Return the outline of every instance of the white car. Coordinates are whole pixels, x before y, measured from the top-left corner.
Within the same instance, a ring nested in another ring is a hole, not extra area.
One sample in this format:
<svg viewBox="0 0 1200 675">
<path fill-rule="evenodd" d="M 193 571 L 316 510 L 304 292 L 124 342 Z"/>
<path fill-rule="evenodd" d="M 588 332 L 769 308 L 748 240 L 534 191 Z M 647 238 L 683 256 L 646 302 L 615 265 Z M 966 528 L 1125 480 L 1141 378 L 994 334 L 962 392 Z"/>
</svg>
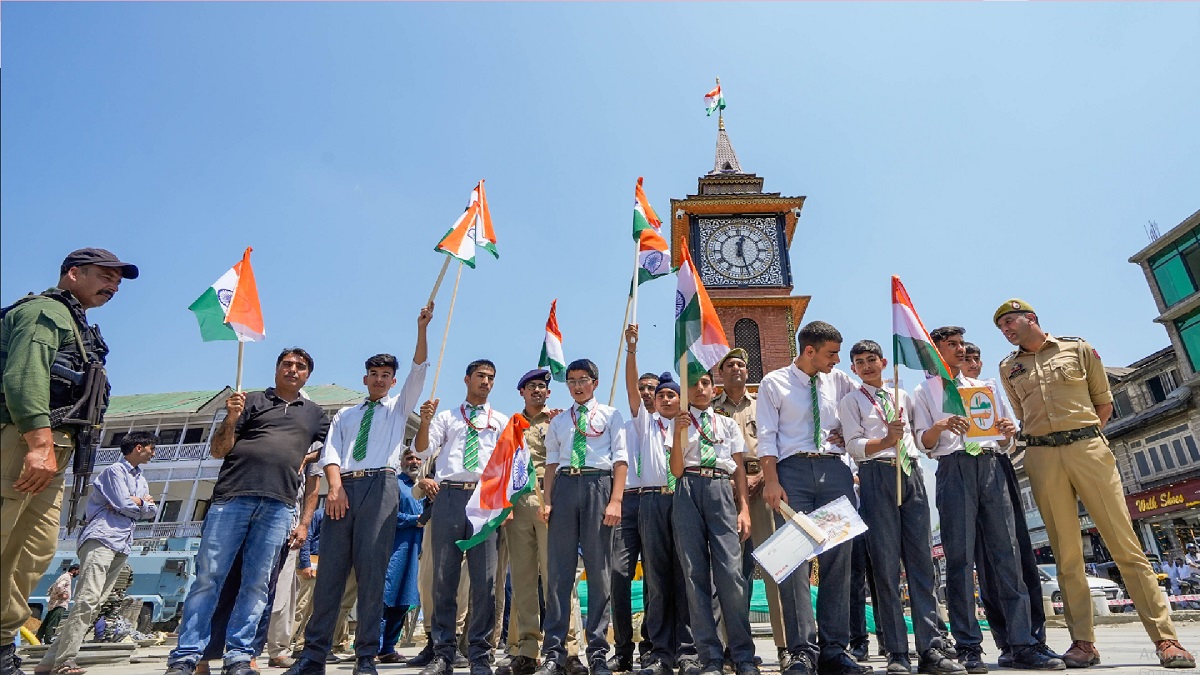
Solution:
<svg viewBox="0 0 1200 675">
<path fill-rule="evenodd" d="M 1057 567 L 1053 564 L 1038 565 L 1043 597 L 1050 599 L 1052 603 L 1063 603 L 1063 598 L 1057 578 Z M 1118 584 L 1112 580 L 1086 575 L 1089 587 L 1093 594 L 1098 590 L 1102 591 L 1108 601 L 1122 599 L 1126 597 L 1124 592 Z M 1055 613 L 1060 613 L 1062 608 L 1055 608 Z"/>
</svg>

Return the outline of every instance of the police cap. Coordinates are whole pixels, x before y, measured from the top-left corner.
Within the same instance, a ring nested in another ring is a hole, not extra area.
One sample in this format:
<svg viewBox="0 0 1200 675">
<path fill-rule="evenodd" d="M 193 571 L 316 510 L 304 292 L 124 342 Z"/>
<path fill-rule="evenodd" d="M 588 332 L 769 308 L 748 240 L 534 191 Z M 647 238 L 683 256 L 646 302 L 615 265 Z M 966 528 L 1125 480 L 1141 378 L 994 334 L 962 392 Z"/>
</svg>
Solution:
<svg viewBox="0 0 1200 675">
<path fill-rule="evenodd" d="M 525 385 L 531 382 L 538 381 L 544 382 L 545 384 L 549 385 L 552 379 L 550 371 L 546 369 L 539 368 L 529 371 L 520 378 L 518 385 L 518 390 L 522 389 Z"/>
<path fill-rule="evenodd" d="M 1015 312 L 1026 313 L 1036 313 L 1032 306 L 1023 300 L 1016 298 L 1003 302 L 996 311 L 993 318 L 994 324 L 998 324 L 1000 318 L 1006 314 Z"/>
</svg>

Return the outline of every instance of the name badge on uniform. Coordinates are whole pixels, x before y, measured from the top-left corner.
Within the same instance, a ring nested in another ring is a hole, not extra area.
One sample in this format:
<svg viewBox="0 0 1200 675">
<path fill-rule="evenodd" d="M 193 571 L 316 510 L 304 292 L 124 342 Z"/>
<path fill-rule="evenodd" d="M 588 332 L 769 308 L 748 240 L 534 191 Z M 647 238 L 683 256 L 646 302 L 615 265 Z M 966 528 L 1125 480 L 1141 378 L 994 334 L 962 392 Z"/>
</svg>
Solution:
<svg viewBox="0 0 1200 675">
<path fill-rule="evenodd" d="M 1026 373 L 1026 369 L 1022 364 L 1018 362 L 1011 368 L 1007 376 L 1010 380 L 1015 378 L 1021 375 Z"/>
</svg>

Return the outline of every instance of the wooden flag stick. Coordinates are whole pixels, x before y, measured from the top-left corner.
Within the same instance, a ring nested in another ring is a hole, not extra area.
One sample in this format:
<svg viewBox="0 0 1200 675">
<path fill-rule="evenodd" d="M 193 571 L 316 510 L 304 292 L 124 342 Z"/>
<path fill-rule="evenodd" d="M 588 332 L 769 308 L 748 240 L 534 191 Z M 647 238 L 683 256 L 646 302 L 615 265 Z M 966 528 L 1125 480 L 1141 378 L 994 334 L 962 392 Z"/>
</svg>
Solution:
<svg viewBox="0 0 1200 675">
<path fill-rule="evenodd" d="M 903 433 L 900 440 L 896 444 L 896 483 L 897 505 L 898 507 L 902 506 L 902 492 L 903 488 L 902 477 L 902 467 L 905 460 L 903 444 Z M 899 392 L 900 388 L 898 362 L 893 364 L 894 370 L 893 385 L 893 397 L 895 413 L 898 419 L 902 419 L 903 411 L 900 406 Z"/>
<path fill-rule="evenodd" d="M 632 308 L 632 312 L 627 322 L 633 325 L 637 323 L 638 292 L 639 284 L 639 272 L 641 268 L 639 259 L 640 249 L 640 245 L 635 246 L 634 267 L 632 278 L 632 282 L 630 302 Z"/>
<path fill-rule="evenodd" d="M 242 389 L 243 364 L 244 360 L 244 347 L 245 343 L 239 340 L 238 344 L 237 363 L 235 382 L 235 390 L 240 393 Z"/>
<path fill-rule="evenodd" d="M 451 257 L 450 255 L 445 255 L 445 259 L 438 276 L 430 296 L 429 299 L 429 304 L 433 304 L 449 265 Z"/>
<path fill-rule="evenodd" d="M 622 355 L 625 348 L 625 341 L 624 334 L 629 321 L 630 310 L 633 305 L 633 295 L 631 294 L 628 300 L 620 331 L 620 342 L 614 367 L 612 384 L 608 405 L 612 406 L 615 399 Z"/>
<path fill-rule="evenodd" d="M 429 400 L 434 400 L 435 396 L 449 331 L 451 321 L 462 271 L 464 265 L 461 260 L 457 270 L 455 282 L 447 316 L 446 326 L 442 341 L 436 366 Z M 447 263 L 450 257 L 447 256 Z"/>
<path fill-rule="evenodd" d="M 797 512 L 784 501 L 780 500 L 779 511 L 787 518 L 796 524 L 817 542 L 822 544 L 827 538 L 826 533 L 809 517 L 803 513 Z"/>
</svg>

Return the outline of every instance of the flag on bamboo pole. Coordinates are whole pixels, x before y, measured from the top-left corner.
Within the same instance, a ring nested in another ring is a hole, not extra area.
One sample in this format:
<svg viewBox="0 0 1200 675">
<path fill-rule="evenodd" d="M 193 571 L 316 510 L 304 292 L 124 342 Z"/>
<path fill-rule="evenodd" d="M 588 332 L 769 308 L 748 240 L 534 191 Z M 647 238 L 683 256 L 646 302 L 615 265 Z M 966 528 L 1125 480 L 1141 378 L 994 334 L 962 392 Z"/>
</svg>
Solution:
<svg viewBox="0 0 1200 675">
<path fill-rule="evenodd" d="M 706 115 L 711 117 L 711 113 L 716 110 L 722 110 L 726 108 L 726 103 L 722 93 L 720 84 L 718 83 L 715 88 L 705 95 Z"/>
<path fill-rule="evenodd" d="M 546 331 L 543 347 L 539 358 L 538 367 L 548 369 L 555 381 L 566 382 L 566 363 L 562 343 L 562 335 L 559 329 L 556 316 L 556 298 L 552 303 L 546 326 Z"/>
<path fill-rule="evenodd" d="M 925 371 L 927 378 L 939 378 L 942 391 L 942 412 L 958 415 L 966 415 L 965 409 L 956 381 L 919 318 L 906 290 L 898 276 L 892 276 L 893 334 L 893 361 L 915 370 Z"/>
<path fill-rule="evenodd" d="M 512 416 L 501 433 L 465 510 L 467 520 L 471 525 L 473 534 L 470 538 L 456 541 L 457 546 L 464 551 L 482 542 L 503 523 L 512 509 L 512 504 L 523 495 L 533 489 L 536 479 L 535 469 L 528 449 L 525 445 L 525 431 L 530 425 L 525 417 L 519 413 Z"/>
<path fill-rule="evenodd" d="M 681 380 L 685 386 L 692 384 L 702 375 L 712 369 L 730 350 L 724 331 L 714 307 L 700 280 L 686 247 L 681 248 L 682 262 L 677 272 L 675 360 L 677 366 L 686 353 L 687 359 L 687 373 L 680 373 Z"/>
<path fill-rule="evenodd" d="M 669 246 L 661 231 L 662 224 L 645 195 L 643 188 L 643 178 L 639 176 L 635 189 L 635 201 L 633 221 L 633 237 L 638 243 L 638 285 L 650 280 L 664 276 L 670 272 Z"/>
<path fill-rule="evenodd" d="M 265 339 L 265 329 L 255 279 L 250 260 L 252 248 L 247 247 L 241 260 L 209 287 L 189 308 L 197 317 L 203 341 L 229 340 L 248 341 L 261 341 Z"/>
<path fill-rule="evenodd" d="M 434 250 L 450 255 L 474 269 L 476 247 L 480 247 L 488 251 L 495 257 L 499 257 L 489 208 L 484 188 L 484 181 L 480 180 L 472 192 L 467 208 L 437 245 Z"/>
</svg>

